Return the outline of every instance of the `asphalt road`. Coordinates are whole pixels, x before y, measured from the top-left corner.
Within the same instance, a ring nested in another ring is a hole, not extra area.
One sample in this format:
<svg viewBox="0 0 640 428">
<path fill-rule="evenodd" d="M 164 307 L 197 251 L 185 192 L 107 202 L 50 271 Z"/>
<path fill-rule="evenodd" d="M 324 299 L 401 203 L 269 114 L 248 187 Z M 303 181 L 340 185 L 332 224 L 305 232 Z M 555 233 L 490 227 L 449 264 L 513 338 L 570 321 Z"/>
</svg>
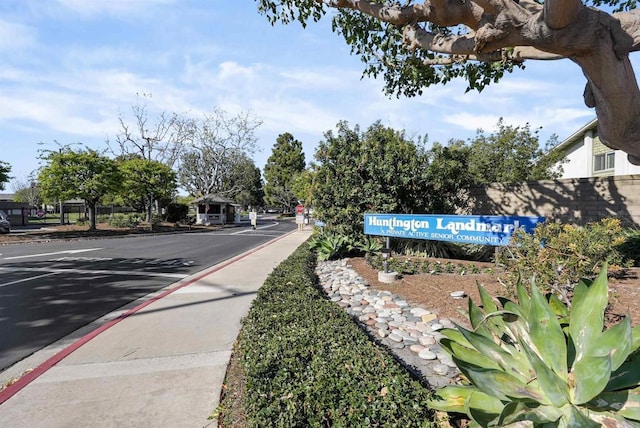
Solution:
<svg viewBox="0 0 640 428">
<path fill-rule="evenodd" d="M 279 223 L 274 221 L 262 223 L 256 231 L 249 227 L 231 228 L 216 232 L 175 234 L 102 239 L 0 246 L 0 372 L 29 355 L 124 305 L 191 275 L 293 230 L 297 226 L 290 222 Z"/>
</svg>

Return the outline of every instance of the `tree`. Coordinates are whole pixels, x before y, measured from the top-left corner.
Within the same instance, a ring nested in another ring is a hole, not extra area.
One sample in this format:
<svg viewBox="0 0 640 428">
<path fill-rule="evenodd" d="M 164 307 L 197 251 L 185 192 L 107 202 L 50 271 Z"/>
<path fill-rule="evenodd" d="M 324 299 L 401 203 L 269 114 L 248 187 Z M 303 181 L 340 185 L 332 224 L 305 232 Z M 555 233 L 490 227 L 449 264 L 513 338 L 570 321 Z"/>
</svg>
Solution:
<svg viewBox="0 0 640 428">
<path fill-rule="evenodd" d="M 316 192 L 315 181 L 317 174 L 316 165 L 311 164 L 310 167 L 295 176 L 292 185 L 292 190 L 296 199 L 302 202 L 309 207 L 314 205 L 314 193 Z"/>
<path fill-rule="evenodd" d="M 2 161 L 0 161 L 0 190 L 4 190 L 5 189 L 5 185 L 12 177 L 8 176 L 11 171 L 11 165 L 6 162 Z"/>
<path fill-rule="evenodd" d="M 481 129 L 477 132 L 476 137 L 469 142 L 472 155 L 469 159 L 469 171 L 475 184 L 481 184 L 497 182 L 504 183 L 520 183 L 524 182 L 558 178 L 562 172 L 561 163 L 563 156 L 561 152 L 552 150 L 557 144 L 557 138 L 553 135 L 541 150 L 538 136 L 539 130 L 531 131 L 529 123 L 523 127 L 506 126 L 501 118 L 497 125 L 498 131 L 486 136 Z"/>
<path fill-rule="evenodd" d="M 117 156 L 124 157 L 131 155 L 137 155 L 144 159 L 157 161 L 165 164 L 173 168 L 186 146 L 193 139 L 194 125 L 193 120 L 174 113 L 163 111 L 153 120 L 149 118 L 147 102 L 142 102 L 139 97 L 137 104 L 131 107 L 133 124 L 129 122 L 126 117 L 121 114 L 119 118 L 121 129 L 120 133 L 116 135 L 115 143 L 117 147 L 112 147 L 111 143 L 107 141 L 112 153 Z M 147 99 L 152 98 L 150 94 L 141 95 Z"/>
<path fill-rule="evenodd" d="M 357 238 L 363 233 L 363 214 L 367 212 L 394 213 L 411 213 L 426 212 L 429 196 L 427 191 L 428 183 L 425 166 L 427 160 L 424 152 L 419 145 L 407 139 L 403 132 L 384 127 L 377 121 L 362 134 L 358 126 L 351 130 L 345 121 L 337 124 L 337 132 L 330 131 L 325 134 L 325 140 L 319 144 L 315 157 L 319 164 L 316 171 L 314 193 L 313 197 L 317 216 L 326 222 L 329 229 Z"/>
<path fill-rule="evenodd" d="M 426 200 L 425 205 L 428 213 L 435 214 L 454 214 L 458 209 L 465 208 L 467 203 L 468 188 L 475 182 L 469 171 L 469 162 L 473 156 L 470 148 L 461 141 L 450 141 L 447 146 L 436 143 L 425 154 L 426 160 L 425 164 L 426 186 L 422 191 Z"/>
<path fill-rule="evenodd" d="M 228 196 L 243 207 L 251 206 L 256 207 L 264 205 L 264 194 L 262 177 L 260 168 L 257 167 L 252 159 L 247 156 L 244 156 L 236 162 L 229 175 L 225 178 L 223 187 L 229 189 L 234 189 Z"/>
<path fill-rule="evenodd" d="M 338 10 L 333 16 L 333 29 L 344 36 L 346 42 L 365 64 L 364 75 L 385 77 L 387 94 L 412 96 L 421 94 L 424 88 L 460 77 L 466 79 L 469 90 L 481 90 L 488 85 L 499 81 L 505 73 L 524 67 L 525 60 L 553 60 L 568 58 L 580 67 L 587 80 L 584 95 L 586 105 L 595 109 L 598 120 L 598 134 L 605 145 L 628 152 L 631 163 L 640 164 L 640 91 L 629 57 L 630 52 L 640 51 L 640 13 L 634 0 L 547 0 L 543 2 L 532 0 L 514 0 L 498 1 L 476 0 L 427 1 L 409 0 L 258 0 L 258 9 L 273 23 L 277 21 L 288 23 L 296 20 L 305 25 L 310 20 L 319 20 L 331 7 Z M 603 5 L 614 13 L 595 8 Z"/>
<path fill-rule="evenodd" d="M 78 198 L 85 200 L 89 209 L 90 230 L 96 230 L 95 208 L 101 197 L 111 192 L 116 192 L 120 187 L 122 178 L 116 162 L 94 150 L 88 149 L 76 151 L 67 148 L 57 151 L 50 151 L 43 153 L 42 158 L 46 164 L 40 171 L 38 178 L 44 197 L 59 200 L 64 200 Z"/>
<path fill-rule="evenodd" d="M 297 202 L 297 200 L 293 192 L 293 182 L 296 175 L 304 170 L 305 166 L 305 157 L 302 148 L 302 143 L 294 138 L 293 135 L 287 132 L 278 136 L 272 149 L 272 153 L 267 160 L 264 170 L 265 183 L 265 197 L 267 204 L 280 207 L 289 212 Z"/>
<path fill-rule="evenodd" d="M 176 173 L 166 165 L 158 161 L 154 161 L 140 158 L 131 158 L 119 162 L 119 166 L 123 179 L 120 192 L 125 203 L 138 208 L 142 208 L 146 214 L 146 220 L 151 222 L 153 205 L 155 200 L 168 200 L 172 199 L 177 189 Z"/>
<path fill-rule="evenodd" d="M 232 194 L 243 189 L 236 183 L 228 179 L 237 168 L 242 168 L 248 156 L 254 153 L 257 147 L 257 139 L 254 131 L 263 123 L 248 113 L 241 113 L 235 116 L 229 116 L 224 110 L 215 109 L 213 113 L 205 116 L 202 120 L 194 123 L 194 140 L 191 147 L 182 155 L 179 177 L 180 185 L 192 195 L 198 197 L 213 193 L 224 194 Z"/>
<path fill-rule="evenodd" d="M 12 184 L 12 188 L 14 192 L 14 201 L 19 202 L 28 203 L 30 207 L 35 207 L 39 206 L 43 203 L 42 192 L 40 186 L 36 181 L 29 179 L 24 179 L 20 180 L 15 180 Z"/>
</svg>

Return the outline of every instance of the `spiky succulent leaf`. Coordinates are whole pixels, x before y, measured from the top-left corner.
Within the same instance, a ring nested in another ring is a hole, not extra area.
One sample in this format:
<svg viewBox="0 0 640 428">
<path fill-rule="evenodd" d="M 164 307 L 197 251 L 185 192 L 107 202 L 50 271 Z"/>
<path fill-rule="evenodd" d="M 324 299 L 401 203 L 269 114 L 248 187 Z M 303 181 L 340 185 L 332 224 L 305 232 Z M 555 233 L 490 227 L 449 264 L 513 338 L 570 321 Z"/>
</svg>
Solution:
<svg viewBox="0 0 640 428">
<path fill-rule="evenodd" d="M 450 353 L 450 355 L 454 356 L 458 359 L 479 367 L 499 369 L 499 365 L 493 360 L 485 356 L 481 353 L 473 349 L 463 346 L 456 342 L 449 339 L 442 339 L 440 342 L 444 349 Z"/>
<path fill-rule="evenodd" d="M 607 264 L 605 263 L 604 267 L 596 279 L 588 287 L 579 285 L 574 290 L 571 312 L 569 330 L 576 352 L 576 360 L 579 360 L 588 354 L 590 346 L 599 338 L 604 326 L 604 312 L 608 302 L 607 283 Z"/>
<path fill-rule="evenodd" d="M 498 309 L 490 294 L 486 290 L 479 282 L 477 286 L 481 300 L 482 305 L 485 313 L 489 313 L 496 312 Z"/>
<path fill-rule="evenodd" d="M 486 426 L 488 422 L 497 418 L 502 411 L 504 404 L 496 398 L 486 394 L 471 386 L 464 386 L 450 385 L 438 390 L 431 400 L 427 400 L 426 404 L 431 408 L 442 411 L 460 413 L 464 413 L 477 424 L 482 426 Z"/>
<path fill-rule="evenodd" d="M 451 329 L 447 328 L 439 331 L 440 333 L 447 338 L 458 343 L 463 346 L 470 348 L 474 347 L 471 344 L 458 329 Z"/>
<path fill-rule="evenodd" d="M 611 376 L 611 359 L 609 355 L 603 356 L 586 356 L 578 360 L 574 365 L 571 374 L 575 386 L 572 390 L 573 404 L 583 404 L 591 400 L 604 390 Z"/>
<path fill-rule="evenodd" d="M 505 320 L 502 320 L 504 316 L 508 315 L 508 312 L 501 311 L 497 306 L 491 296 L 482 285 L 478 283 L 477 285 L 483 308 L 485 314 L 485 319 L 480 322 L 486 324 L 486 328 L 490 331 L 493 337 L 502 338 L 506 330 Z"/>
<path fill-rule="evenodd" d="M 564 304 L 556 294 L 551 294 L 548 301 L 551 308 L 558 318 L 559 323 L 563 326 L 567 326 L 569 322 L 570 312 L 566 305 Z"/>
<path fill-rule="evenodd" d="M 609 392 L 605 392 L 599 395 L 588 403 L 587 403 L 589 407 L 598 411 L 613 411 L 625 418 L 637 421 L 640 421 L 640 388 L 634 388 L 636 389 L 623 391 Z"/>
<path fill-rule="evenodd" d="M 511 301 L 506 301 L 504 305 L 504 309 L 510 312 L 517 314 L 519 317 L 523 318 L 525 317 L 525 313 L 523 311 L 521 306 Z"/>
<path fill-rule="evenodd" d="M 482 323 L 485 317 L 485 313 L 473 302 L 473 299 L 468 299 L 468 314 L 469 320 L 474 331 L 487 337 L 491 337 L 491 334 Z"/>
<path fill-rule="evenodd" d="M 630 359 L 623 364 L 619 369 L 612 373 L 611 377 L 606 387 L 606 391 L 615 391 L 640 385 L 640 361 L 640 352 L 637 352 L 632 355 Z"/>
<path fill-rule="evenodd" d="M 494 361 L 503 370 L 508 371 L 514 375 L 518 375 L 521 381 L 526 381 L 526 376 L 512 372 L 513 367 L 521 373 L 527 373 L 527 367 L 523 367 L 522 361 L 518 361 L 518 356 L 512 354 L 493 342 L 490 338 L 484 336 L 468 330 L 460 326 L 457 328 L 472 346 L 483 355 Z"/>
<path fill-rule="evenodd" d="M 632 347 L 632 327 L 628 316 L 622 321 L 603 332 L 598 340 L 594 343 L 589 351 L 590 355 L 598 356 L 611 355 L 611 364 L 613 372 L 618 369 L 630 355 Z"/>
<path fill-rule="evenodd" d="M 454 356 L 452 358 L 460 370 L 479 390 L 500 400 L 509 401 L 513 399 L 528 399 L 538 401 L 542 401 L 544 397 L 530 388 L 527 384 L 517 377 L 498 369 L 488 369 L 475 366 L 458 359 Z"/>
<path fill-rule="evenodd" d="M 524 286 L 520 278 L 519 278 L 516 285 L 516 289 L 519 305 L 524 313 L 529 313 L 529 303 L 530 299 Z"/>
<path fill-rule="evenodd" d="M 432 399 L 426 401 L 427 407 L 437 410 L 448 412 L 465 413 L 466 411 L 466 404 L 470 395 L 474 391 L 478 390 L 472 386 L 463 386 L 449 385 L 437 390 Z"/>
<path fill-rule="evenodd" d="M 551 308 L 546 300 L 534 285 L 532 289 L 529 311 L 529 326 L 532 342 L 543 361 L 559 376 L 566 381 L 567 377 L 567 353 L 566 338 L 557 319 L 556 315 Z"/>
<path fill-rule="evenodd" d="M 544 398 L 538 402 L 546 405 L 553 405 L 560 407 L 569 403 L 569 390 L 566 381 L 550 368 L 526 342 L 521 342 L 521 345 L 531 365 L 541 388 L 544 392 Z"/>
<path fill-rule="evenodd" d="M 598 423 L 591 419 L 577 408 L 574 406 L 570 406 L 569 411 L 568 419 L 565 426 L 569 427 L 582 428 L 600 428 L 601 424 Z"/>
<path fill-rule="evenodd" d="M 522 421 L 531 421 L 537 424 L 553 423 L 560 419 L 563 414 L 554 406 L 545 406 L 534 403 L 530 403 L 519 401 L 513 401 L 504 406 L 503 411 L 498 420 L 498 426 L 503 426 Z"/>
<path fill-rule="evenodd" d="M 477 390 L 472 392 L 469 396 L 465 406 L 467 415 L 475 422 L 481 426 L 494 426 L 505 405 L 501 401 L 480 391 Z"/>
<path fill-rule="evenodd" d="M 636 352 L 640 350 L 640 324 L 634 327 L 632 331 L 632 348 L 631 352 Z"/>
</svg>

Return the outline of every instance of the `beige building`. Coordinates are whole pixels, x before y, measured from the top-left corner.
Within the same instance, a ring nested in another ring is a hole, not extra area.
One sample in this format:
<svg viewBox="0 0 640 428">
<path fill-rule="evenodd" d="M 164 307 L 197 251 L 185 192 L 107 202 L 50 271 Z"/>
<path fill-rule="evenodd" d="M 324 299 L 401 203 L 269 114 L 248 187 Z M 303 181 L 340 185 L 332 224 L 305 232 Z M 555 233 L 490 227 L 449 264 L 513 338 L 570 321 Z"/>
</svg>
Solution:
<svg viewBox="0 0 640 428">
<path fill-rule="evenodd" d="M 616 176 L 640 174 L 640 166 L 634 165 L 628 161 L 626 153 L 620 150 L 614 150 L 604 145 L 598 137 L 597 129 L 598 119 L 593 119 L 553 149 L 565 151 L 565 161 L 562 166 L 563 170 L 562 178 L 583 178 Z"/>
</svg>

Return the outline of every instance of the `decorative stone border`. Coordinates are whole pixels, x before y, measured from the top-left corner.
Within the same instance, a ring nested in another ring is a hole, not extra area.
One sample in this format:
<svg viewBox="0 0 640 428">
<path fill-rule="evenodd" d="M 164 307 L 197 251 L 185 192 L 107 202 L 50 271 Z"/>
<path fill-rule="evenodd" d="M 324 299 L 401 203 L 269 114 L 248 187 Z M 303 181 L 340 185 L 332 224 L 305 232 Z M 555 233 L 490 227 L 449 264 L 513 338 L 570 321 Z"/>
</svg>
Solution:
<svg viewBox="0 0 640 428">
<path fill-rule="evenodd" d="M 360 323 L 365 330 L 379 343 L 384 345 L 410 370 L 427 382 L 433 388 L 441 387 L 455 382 L 459 377 L 460 373 L 455 364 L 439 344 L 439 339 L 445 337 L 438 332 L 443 328 L 456 328 L 450 319 L 438 319 L 437 315 L 426 309 L 419 307 L 412 307 L 398 296 L 388 291 L 379 291 L 370 289 L 366 281 L 355 272 L 345 259 L 342 260 L 318 262 L 316 270 L 321 285 L 329 300 L 344 308 L 349 315 Z"/>
</svg>

